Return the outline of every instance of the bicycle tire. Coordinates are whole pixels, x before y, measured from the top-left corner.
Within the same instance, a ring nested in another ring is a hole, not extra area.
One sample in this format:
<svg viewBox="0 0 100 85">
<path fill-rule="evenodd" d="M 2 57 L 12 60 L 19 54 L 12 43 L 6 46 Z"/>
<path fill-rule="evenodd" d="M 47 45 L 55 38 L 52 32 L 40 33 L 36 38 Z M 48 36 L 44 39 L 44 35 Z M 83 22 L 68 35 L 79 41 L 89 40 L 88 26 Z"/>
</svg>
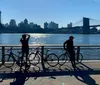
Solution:
<svg viewBox="0 0 100 85">
<path fill-rule="evenodd" d="M 11 57 L 9 54 L 5 54 L 5 61 L 4 66 L 8 67 L 6 68 L 11 68 L 14 64 L 15 62 L 14 57 L 13 59 L 14 55 L 13 56 L 13 58 L 11 54 Z M 12 62 L 11 63 L 11 61 L 12 61 Z M 7 62 L 7 63 L 6 64 L 6 62 Z"/>
<path fill-rule="evenodd" d="M 65 64 L 68 59 L 69 61 L 68 57 L 69 58 L 68 54 L 63 53 L 63 55 L 62 53 L 59 57 L 59 65 L 61 65 L 61 66 Z"/>
<path fill-rule="evenodd" d="M 80 62 L 82 62 L 83 58 L 83 55 L 81 53 L 77 54 L 79 53 L 75 53 L 75 61 Z M 79 58 L 77 58 L 77 55 L 79 55 Z"/>
<path fill-rule="evenodd" d="M 40 70 L 40 66 L 33 66 L 35 65 L 31 66 L 30 71 L 32 72 L 36 72 L 34 73 L 39 72 L 40 72 L 41 68 Z"/>
<path fill-rule="evenodd" d="M 27 58 L 27 62 L 25 59 L 25 61 L 23 60 L 24 63 L 23 64 L 22 69 L 28 71 L 29 71 L 29 70 L 31 66 L 30 60 Z"/>
<path fill-rule="evenodd" d="M 22 52 L 20 52 L 18 56 L 18 60 L 17 58 L 18 62 L 17 64 L 20 68 L 21 66 L 23 71 L 24 69 L 24 71 L 27 70 L 27 72 L 30 68 L 31 64 L 29 59 L 29 55 L 28 54 L 27 61 L 26 60 L 26 56 L 24 56 L 26 55 L 22 56 Z M 23 59 L 22 61 L 21 63 L 21 59 Z M 21 65 L 22 63 L 22 67 Z M 24 58 L 25 58 L 25 59 L 24 60 Z"/>
<path fill-rule="evenodd" d="M 26 59 L 24 61 L 23 59 L 21 63 L 21 57 L 20 59 L 19 57 L 18 62 L 15 63 L 20 67 L 17 69 L 17 71 L 28 72 L 31 66 L 30 61 L 27 57 L 27 62 Z"/>
<path fill-rule="evenodd" d="M 31 53 L 30 55 L 29 53 L 29 59 L 31 64 L 36 66 L 36 65 L 40 63 L 40 55 L 35 53 Z"/>
<path fill-rule="evenodd" d="M 19 66 L 21 66 L 21 64 L 23 61 L 23 59 L 21 63 L 21 59 L 22 59 L 26 58 L 25 54 L 24 56 L 22 56 L 22 52 L 20 52 L 17 58 L 16 64 Z"/>
<path fill-rule="evenodd" d="M 49 66 L 54 67 L 58 65 L 59 63 L 59 59 L 57 55 L 53 53 L 49 54 L 48 54 L 46 58 L 47 61 L 46 61 Z"/>
</svg>

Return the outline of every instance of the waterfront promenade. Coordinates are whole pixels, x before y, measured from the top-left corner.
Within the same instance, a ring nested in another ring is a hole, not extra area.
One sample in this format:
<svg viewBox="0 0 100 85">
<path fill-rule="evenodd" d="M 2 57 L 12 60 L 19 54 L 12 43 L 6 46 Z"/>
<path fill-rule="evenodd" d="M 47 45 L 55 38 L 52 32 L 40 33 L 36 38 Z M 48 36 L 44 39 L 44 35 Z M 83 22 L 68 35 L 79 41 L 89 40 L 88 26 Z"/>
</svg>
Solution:
<svg viewBox="0 0 100 85">
<path fill-rule="evenodd" d="M 33 71 L 31 68 L 30 71 L 27 73 L 23 73 L 17 72 L 17 66 L 13 66 L 11 70 L 11 68 L 6 68 L 3 66 L 0 67 L 0 85 L 99 85 L 100 83 L 100 61 L 90 61 L 88 62 L 84 61 L 81 63 L 77 64 L 77 69 L 74 71 L 70 63 L 71 62 L 64 64 L 66 65 L 60 66 L 59 65 L 57 66 L 52 68 L 48 68 L 45 73 L 41 67 L 41 65 L 38 65 L 40 68 L 39 72 L 38 69 L 35 66 Z M 33 68 L 33 66 L 30 67 Z M 37 71 L 35 70 L 37 69 Z"/>
<path fill-rule="evenodd" d="M 12 68 L 8 68 L 3 65 L 0 66 L 0 85 L 99 85 L 100 83 L 100 60 L 96 59 L 97 60 L 92 60 L 96 57 L 92 57 L 94 58 L 89 60 L 84 60 L 81 62 L 83 63 L 77 63 L 77 67 L 75 71 L 73 69 L 70 62 L 68 62 L 61 66 L 58 64 L 57 66 L 53 67 L 48 66 L 47 63 L 44 63 L 45 67 L 45 71 L 43 68 L 42 64 L 40 63 L 36 66 L 31 65 L 29 71 L 27 72 L 19 72 L 19 68 L 18 65 L 15 64 Z M 80 46 L 76 46 L 77 50 L 77 52 L 82 52 L 82 50 L 85 50 L 83 57 L 83 60 L 85 58 L 84 57 L 88 56 L 88 58 L 92 56 L 97 56 L 98 56 L 99 59 L 99 53 L 100 46 L 94 45 L 86 46 L 88 45 L 84 45 Z M 51 45 L 45 47 L 42 45 L 41 49 L 43 53 L 44 49 L 52 48 L 53 52 L 58 53 L 60 49 L 60 53 L 62 53 L 63 52 L 61 48 L 61 46 L 55 46 L 55 47 Z M 10 46 L 1 46 L 2 59 L 1 57 L 2 64 L 5 60 L 3 59 L 5 59 L 6 49 L 9 49 Z M 19 50 L 19 47 L 18 45 L 16 49 L 15 46 L 12 46 L 14 49 L 15 50 Z M 87 51 L 88 49 L 92 51 Z M 93 54 L 92 53 L 93 52 L 94 52 Z M 97 53 L 98 51 L 98 55 Z M 96 53 L 95 55 L 94 54 L 95 53 Z"/>
</svg>

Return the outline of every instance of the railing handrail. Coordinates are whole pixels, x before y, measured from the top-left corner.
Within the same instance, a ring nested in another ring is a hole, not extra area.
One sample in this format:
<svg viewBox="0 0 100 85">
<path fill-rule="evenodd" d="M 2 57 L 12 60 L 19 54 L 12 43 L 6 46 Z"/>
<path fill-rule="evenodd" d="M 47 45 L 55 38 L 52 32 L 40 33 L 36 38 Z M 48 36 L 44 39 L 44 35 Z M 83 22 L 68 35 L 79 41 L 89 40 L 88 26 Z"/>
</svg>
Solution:
<svg viewBox="0 0 100 85">
<path fill-rule="evenodd" d="M 59 48 L 61 49 L 63 48 L 63 44 L 29 44 L 29 46 L 30 48 L 40 47 L 41 51 L 42 54 L 41 54 L 42 56 L 41 56 L 41 63 L 44 69 L 45 67 L 43 61 L 44 50 L 45 48 L 53 48 L 53 49 L 55 48 L 58 49 Z M 12 48 L 14 47 L 17 48 L 18 47 L 18 49 L 21 48 L 22 45 L 21 44 L 13 44 L 14 45 L 6 44 L 6 45 L 3 44 L 3 45 L 0 45 L 1 48 L 1 51 L 2 51 L 2 66 L 5 63 L 5 54 L 6 53 L 5 50 L 7 50 L 9 47 L 12 47 Z M 92 45 L 93 44 L 89 45 L 89 44 L 75 44 L 76 52 L 78 54 L 80 53 L 80 49 L 81 49 L 81 47 L 85 48 L 85 47 L 88 48 L 89 47 L 90 48 L 90 47 L 93 47 L 94 48 L 96 47 L 96 48 L 99 48 L 100 49 L 100 44 L 94 44 Z M 20 49 L 21 50 L 21 49 Z M 78 55 L 77 56 L 78 56 Z"/>
<path fill-rule="evenodd" d="M 63 46 L 63 44 L 29 44 L 30 47 L 35 46 L 49 46 L 47 47 L 52 46 L 58 47 L 59 46 Z M 75 44 L 74 46 L 87 47 L 100 47 L 100 44 Z M 1 45 L 0 46 L 0 47 L 4 47 L 2 46 L 7 47 L 21 47 L 21 44 L 12 44 L 14 45 L 7 44 L 3 44 Z"/>
</svg>

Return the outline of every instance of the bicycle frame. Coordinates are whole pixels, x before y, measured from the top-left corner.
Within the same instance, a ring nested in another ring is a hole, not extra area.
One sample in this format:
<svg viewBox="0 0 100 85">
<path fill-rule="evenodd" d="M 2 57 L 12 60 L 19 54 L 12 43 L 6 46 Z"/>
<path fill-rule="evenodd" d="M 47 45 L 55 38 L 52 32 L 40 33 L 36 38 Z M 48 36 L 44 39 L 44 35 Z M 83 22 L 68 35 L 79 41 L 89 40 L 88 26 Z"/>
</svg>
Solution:
<svg viewBox="0 0 100 85">
<path fill-rule="evenodd" d="M 32 52 L 35 53 L 35 56 L 39 54 L 41 57 L 42 54 L 40 50 L 39 52 L 39 47 L 35 49 L 31 52 L 30 51 L 30 55 Z M 45 49 L 43 55 L 46 55 L 47 57 L 48 51 L 50 51 L 48 48 L 45 53 Z M 35 50 L 35 51 L 34 52 L 34 50 Z"/>
<path fill-rule="evenodd" d="M 8 53 L 10 59 L 11 56 L 15 62 L 16 61 L 17 61 L 15 57 L 14 58 L 15 53 L 14 55 L 11 51 L 9 55 Z M 17 56 L 17 55 L 16 54 L 16 56 Z"/>
<path fill-rule="evenodd" d="M 10 51 L 8 54 L 5 54 L 9 56 L 8 59 L 9 61 L 10 57 L 11 57 L 15 63 L 16 62 L 19 60 L 16 60 L 20 58 L 19 55 L 14 54 L 12 51 L 12 46 L 10 49 L 9 48 L 7 52 Z M 20 52 L 17 53 L 20 54 Z M 16 58 L 15 59 L 15 57 L 16 57 Z"/>
</svg>

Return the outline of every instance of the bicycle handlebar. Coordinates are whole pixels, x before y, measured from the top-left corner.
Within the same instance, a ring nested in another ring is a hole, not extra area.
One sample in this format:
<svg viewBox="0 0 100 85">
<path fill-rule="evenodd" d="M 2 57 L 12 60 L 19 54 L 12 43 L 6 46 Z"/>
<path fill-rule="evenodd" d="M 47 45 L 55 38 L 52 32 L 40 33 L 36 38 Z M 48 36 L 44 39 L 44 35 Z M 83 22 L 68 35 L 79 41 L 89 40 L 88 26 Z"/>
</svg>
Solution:
<svg viewBox="0 0 100 85">
<path fill-rule="evenodd" d="M 40 49 L 41 51 L 40 47 L 41 46 L 34 48 L 33 51 L 36 52 L 38 51 L 41 52 Z M 51 50 L 49 49 L 44 49 L 44 54 L 46 51 L 46 53 Z"/>
<path fill-rule="evenodd" d="M 11 48 L 7 49 L 7 52 L 12 52 L 13 48 L 14 47 L 9 47 Z M 16 52 L 19 54 L 22 52 L 20 51 Z"/>
<path fill-rule="evenodd" d="M 39 50 L 40 47 L 36 47 L 38 48 L 33 48 L 35 49 L 31 48 L 31 50 L 35 51 Z"/>
<path fill-rule="evenodd" d="M 12 48 L 14 47 L 9 47 L 11 48 L 6 51 L 9 52 L 9 51 L 12 52 Z"/>
</svg>

